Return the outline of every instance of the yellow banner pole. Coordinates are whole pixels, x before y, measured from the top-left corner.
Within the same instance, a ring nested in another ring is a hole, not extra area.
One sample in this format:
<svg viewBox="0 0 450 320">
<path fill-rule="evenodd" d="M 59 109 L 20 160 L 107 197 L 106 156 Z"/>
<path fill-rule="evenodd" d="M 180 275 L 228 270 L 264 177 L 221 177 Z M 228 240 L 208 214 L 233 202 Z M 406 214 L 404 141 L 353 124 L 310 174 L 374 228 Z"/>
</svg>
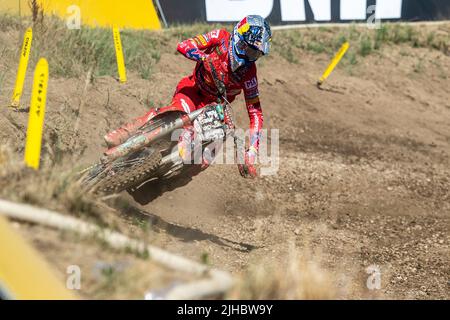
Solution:
<svg viewBox="0 0 450 320">
<path fill-rule="evenodd" d="M 119 77 L 120 82 L 123 83 L 127 81 L 126 71 L 123 52 L 121 40 L 120 33 L 119 29 L 117 27 L 113 27 L 113 33 L 115 49 L 118 69 Z"/>
<path fill-rule="evenodd" d="M 321 86 L 322 84 L 329 76 L 338 64 L 349 48 L 349 43 L 345 42 L 334 57 L 330 64 L 327 68 L 322 76 L 317 83 L 318 86 Z"/>
<path fill-rule="evenodd" d="M 25 151 L 25 161 L 26 165 L 37 170 L 39 169 L 41 149 L 42 137 L 46 103 L 48 80 L 48 63 L 46 59 L 41 58 L 38 63 L 35 70 L 31 100 L 29 120 L 28 124 Z"/>
<path fill-rule="evenodd" d="M 12 107 L 19 108 L 26 74 L 29 59 L 31 48 L 33 35 L 32 28 L 28 28 L 25 32 L 23 42 L 19 64 L 16 80 L 15 86 L 12 98 L 11 105 Z"/>
</svg>

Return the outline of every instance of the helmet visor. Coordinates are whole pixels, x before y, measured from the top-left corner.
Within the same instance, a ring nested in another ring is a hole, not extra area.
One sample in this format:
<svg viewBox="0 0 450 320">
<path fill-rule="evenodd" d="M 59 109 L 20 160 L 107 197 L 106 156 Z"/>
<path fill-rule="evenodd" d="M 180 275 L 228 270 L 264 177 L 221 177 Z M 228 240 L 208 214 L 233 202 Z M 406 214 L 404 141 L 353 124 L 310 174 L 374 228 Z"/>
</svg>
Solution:
<svg viewBox="0 0 450 320">
<path fill-rule="evenodd" d="M 240 57 L 252 62 L 258 60 L 263 54 L 264 53 L 255 47 L 250 45 L 244 41 L 243 41 L 240 47 L 241 54 L 238 55 L 242 56 Z"/>
<path fill-rule="evenodd" d="M 248 45 L 245 51 L 246 52 L 246 56 L 249 61 L 255 61 L 260 58 L 263 54 L 263 52 L 252 46 Z"/>
</svg>

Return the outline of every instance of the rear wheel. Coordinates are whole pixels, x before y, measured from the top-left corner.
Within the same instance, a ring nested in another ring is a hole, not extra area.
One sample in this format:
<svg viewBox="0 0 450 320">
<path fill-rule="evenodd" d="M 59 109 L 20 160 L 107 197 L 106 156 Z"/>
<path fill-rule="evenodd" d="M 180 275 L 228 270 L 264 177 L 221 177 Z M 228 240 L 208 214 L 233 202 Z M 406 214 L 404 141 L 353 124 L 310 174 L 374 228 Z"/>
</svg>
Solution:
<svg viewBox="0 0 450 320">
<path fill-rule="evenodd" d="M 91 176 L 95 174 L 95 177 L 90 179 L 93 190 L 97 193 L 104 194 L 111 194 L 118 193 L 143 182 L 154 174 L 158 168 L 161 160 L 161 154 L 158 150 L 151 148 L 147 148 L 137 154 L 123 158 L 119 158 L 112 163 L 108 164 L 108 168 L 103 167 L 94 167 L 91 171 Z"/>
</svg>

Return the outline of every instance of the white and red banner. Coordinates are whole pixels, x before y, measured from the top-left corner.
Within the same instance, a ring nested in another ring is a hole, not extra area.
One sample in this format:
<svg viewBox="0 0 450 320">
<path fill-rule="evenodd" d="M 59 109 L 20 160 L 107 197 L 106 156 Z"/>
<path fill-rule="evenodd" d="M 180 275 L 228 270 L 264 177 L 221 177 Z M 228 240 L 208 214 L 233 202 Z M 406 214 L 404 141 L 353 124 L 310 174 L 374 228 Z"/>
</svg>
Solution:
<svg viewBox="0 0 450 320">
<path fill-rule="evenodd" d="M 211 22 L 232 22 L 239 21 L 244 15 L 257 14 L 267 18 L 272 25 L 308 23 L 324 23 L 328 22 L 341 23 L 353 21 L 359 22 L 373 18 L 382 20 L 415 21 L 446 20 L 450 19 L 450 0 L 444 0 L 188 0 L 159 0 L 162 14 L 169 25 L 176 23 Z"/>
</svg>

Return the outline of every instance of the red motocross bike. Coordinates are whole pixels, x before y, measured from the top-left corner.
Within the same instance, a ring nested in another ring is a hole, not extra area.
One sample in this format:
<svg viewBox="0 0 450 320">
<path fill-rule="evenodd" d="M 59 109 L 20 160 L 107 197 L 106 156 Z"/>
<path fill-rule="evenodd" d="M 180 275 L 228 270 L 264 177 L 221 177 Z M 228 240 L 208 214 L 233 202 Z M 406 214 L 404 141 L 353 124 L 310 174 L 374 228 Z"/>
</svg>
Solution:
<svg viewBox="0 0 450 320">
<path fill-rule="evenodd" d="M 176 130 L 180 130 L 187 124 L 193 123 L 196 133 L 195 146 L 190 146 L 191 153 L 202 151 L 201 155 L 213 144 L 222 142 L 228 137 L 234 137 L 235 146 L 237 150 L 243 149 L 243 140 L 236 137 L 231 105 L 226 99 L 225 87 L 222 81 L 218 80 L 215 70 L 212 69 L 218 92 L 218 103 L 212 104 L 188 114 L 176 112 L 167 112 L 159 115 L 144 125 L 123 143 L 106 151 L 98 163 L 91 167 L 82 183 L 90 189 L 102 194 L 109 194 L 118 193 L 125 190 L 131 191 L 143 184 L 153 180 L 162 183 L 181 173 L 190 164 L 185 164 L 180 155 L 177 148 L 178 140 L 173 137 Z M 192 154 L 190 159 L 194 159 L 196 155 Z"/>
</svg>

